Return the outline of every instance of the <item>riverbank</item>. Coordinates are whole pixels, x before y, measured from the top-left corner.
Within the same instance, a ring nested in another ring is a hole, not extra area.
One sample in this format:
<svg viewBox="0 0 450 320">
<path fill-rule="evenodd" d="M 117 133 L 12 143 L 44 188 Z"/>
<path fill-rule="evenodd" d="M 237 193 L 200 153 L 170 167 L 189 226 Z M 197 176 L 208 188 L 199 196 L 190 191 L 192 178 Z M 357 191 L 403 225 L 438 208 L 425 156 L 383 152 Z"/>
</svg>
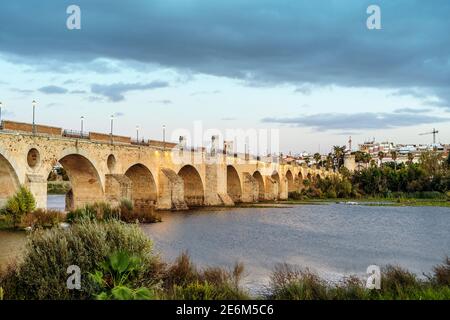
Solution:
<svg viewBox="0 0 450 320">
<path fill-rule="evenodd" d="M 280 204 L 285 205 L 316 205 L 320 204 L 324 205 L 334 203 L 353 205 L 376 206 L 405 206 L 418 207 L 425 206 L 446 207 L 450 207 L 450 201 L 443 199 L 432 199 L 410 198 L 393 198 L 370 197 L 366 198 L 343 198 L 321 199 L 309 199 L 297 200 L 291 199 L 283 201 L 279 201 Z"/>
</svg>

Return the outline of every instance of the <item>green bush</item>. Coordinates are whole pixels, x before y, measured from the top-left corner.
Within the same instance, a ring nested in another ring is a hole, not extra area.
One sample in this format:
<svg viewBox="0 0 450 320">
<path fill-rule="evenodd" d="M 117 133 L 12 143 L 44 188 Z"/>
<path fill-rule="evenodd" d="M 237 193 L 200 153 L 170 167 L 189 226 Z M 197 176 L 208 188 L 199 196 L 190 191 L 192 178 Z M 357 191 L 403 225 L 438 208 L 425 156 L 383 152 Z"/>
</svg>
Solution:
<svg viewBox="0 0 450 320">
<path fill-rule="evenodd" d="M 24 216 L 34 210 L 36 205 L 36 202 L 33 195 L 25 186 L 21 186 L 14 196 L 10 197 L 7 201 L 6 206 L 2 209 L 2 213 L 10 217 L 12 221 L 14 229 L 17 228 L 21 221 Z"/>
<path fill-rule="evenodd" d="M 90 274 L 92 280 L 99 285 L 102 291 L 94 296 L 100 300 L 149 300 L 155 297 L 153 290 L 144 287 L 136 288 L 137 289 L 132 288 L 132 281 L 142 270 L 144 265 L 138 257 L 130 255 L 127 251 L 117 251 L 108 256 L 106 260 L 100 264 L 101 268 Z"/>
<path fill-rule="evenodd" d="M 119 251 L 125 251 L 138 258 L 146 265 L 152 265 L 155 258 L 152 253 L 152 243 L 137 225 L 128 225 L 122 222 L 112 220 L 103 223 L 85 220 L 66 229 L 56 228 L 44 230 L 39 230 L 32 232 L 26 245 L 22 261 L 16 265 L 10 266 L 0 278 L 0 285 L 5 289 L 5 299 L 90 299 L 102 289 L 87 275 L 94 272 L 100 268 L 100 263 L 113 253 Z M 69 265 L 76 265 L 80 267 L 82 274 L 81 290 L 67 290 L 66 285 L 67 275 L 66 270 Z"/>
</svg>

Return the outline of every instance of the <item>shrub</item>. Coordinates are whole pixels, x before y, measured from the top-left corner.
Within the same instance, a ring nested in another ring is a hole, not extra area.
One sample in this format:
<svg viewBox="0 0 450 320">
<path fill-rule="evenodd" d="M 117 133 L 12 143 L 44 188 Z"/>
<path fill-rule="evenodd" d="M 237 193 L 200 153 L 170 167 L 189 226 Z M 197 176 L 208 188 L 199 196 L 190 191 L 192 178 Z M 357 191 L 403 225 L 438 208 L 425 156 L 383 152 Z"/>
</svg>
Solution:
<svg viewBox="0 0 450 320">
<path fill-rule="evenodd" d="M 113 208 L 110 204 L 103 202 L 97 202 L 93 204 L 88 204 L 81 208 L 70 211 L 67 215 L 67 221 L 72 223 L 81 221 L 85 220 L 89 220 L 106 221 L 112 219 L 118 220 L 120 217 L 120 208 Z"/>
<path fill-rule="evenodd" d="M 38 209 L 29 213 L 23 217 L 22 222 L 23 227 L 31 227 L 32 229 L 39 228 L 44 228 L 56 226 L 61 222 L 65 221 L 65 216 L 62 212 L 55 210 L 50 210 Z"/>
<path fill-rule="evenodd" d="M 437 285 L 448 286 L 450 287 L 450 258 L 446 257 L 443 264 L 438 265 L 433 268 L 434 274 L 434 281 Z"/>
<path fill-rule="evenodd" d="M 10 197 L 7 201 L 5 208 L 2 209 L 2 213 L 10 216 L 15 229 L 19 225 L 24 215 L 28 214 L 35 209 L 36 203 L 34 197 L 30 191 L 25 187 L 21 186 L 14 196 Z"/>
<path fill-rule="evenodd" d="M 163 297 L 169 299 L 207 300 L 213 299 L 230 300 L 249 299 L 248 295 L 240 286 L 240 280 L 244 269 L 242 264 L 237 263 L 231 271 L 216 267 L 210 267 L 200 270 L 192 263 L 188 254 L 184 251 L 167 270 L 163 278 L 164 290 Z"/>
<path fill-rule="evenodd" d="M 123 199 L 120 203 L 120 220 L 127 222 L 135 222 L 137 221 L 143 223 L 153 223 L 162 221 L 160 216 L 154 213 L 154 209 L 150 208 L 138 210 L 134 209 L 131 201 L 127 199 Z"/>
<path fill-rule="evenodd" d="M 300 192 L 296 191 L 292 191 L 294 192 L 289 192 L 288 194 L 288 198 L 291 200 L 303 200 L 304 197 Z"/>
<path fill-rule="evenodd" d="M 269 297 L 272 299 L 291 300 L 307 300 L 328 299 L 326 283 L 315 274 L 307 269 L 303 270 L 295 269 L 287 264 L 278 264 L 273 272 L 271 277 Z"/>
<path fill-rule="evenodd" d="M 85 220 L 66 229 L 56 228 L 34 231 L 30 236 L 26 245 L 23 257 L 23 261 L 15 266 L 10 266 L 0 278 L 0 284 L 5 290 L 5 299 L 89 299 L 100 290 L 99 286 L 87 275 L 99 269 L 99 264 L 114 252 L 125 251 L 141 260 L 143 264 L 149 264 L 156 258 L 152 253 L 152 243 L 137 225 L 129 225 L 113 220 L 102 223 Z M 69 265 L 76 265 L 80 267 L 82 274 L 81 290 L 67 290 L 66 285 L 67 276 L 66 271 Z"/>
</svg>

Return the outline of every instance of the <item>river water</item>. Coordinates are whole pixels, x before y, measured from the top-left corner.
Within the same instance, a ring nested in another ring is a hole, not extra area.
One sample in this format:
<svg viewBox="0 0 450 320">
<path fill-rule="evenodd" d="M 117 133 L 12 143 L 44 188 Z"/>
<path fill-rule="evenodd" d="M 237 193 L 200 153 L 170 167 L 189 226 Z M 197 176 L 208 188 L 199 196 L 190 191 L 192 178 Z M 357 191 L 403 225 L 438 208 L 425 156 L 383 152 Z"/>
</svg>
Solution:
<svg viewBox="0 0 450 320">
<path fill-rule="evenodd" d="M 203 209 L 199 211 L 162 213 L 163 223 L 142 225 L 142 229 L 154 242 L 155 249 L 168 261 L 173 261 L 183 250 L 187 250 L 194 261 L 201 266 L 222 266 L 231 268 L 236 261 L 244 262 L 246 270 L 244 284 L 251 288 L 257 289 L 268 282 L 268 276 L 276 264 L 284 262 L 312 269 L 332 281 L 348 274 L 363 275 L 370 264 L 380 265 L 394 264 L 403 266 L 419 275 L 425 272 L 430 272 L 433 266 L 441 262 L 446 255 L 450 255 L 450 208 L 438 207 L 395 207 L 334 204 L 322 205 L 300 205 L 287 208 L 251 208 Z M 0 232 L 0 266 L 6 257 L 11 257 L 13 251 L 17 251 L 24 237 L 14 233 Z M 64 206 L 64 198 L 52 197 L 49 201 L 52 207 Z"/>
</svg>

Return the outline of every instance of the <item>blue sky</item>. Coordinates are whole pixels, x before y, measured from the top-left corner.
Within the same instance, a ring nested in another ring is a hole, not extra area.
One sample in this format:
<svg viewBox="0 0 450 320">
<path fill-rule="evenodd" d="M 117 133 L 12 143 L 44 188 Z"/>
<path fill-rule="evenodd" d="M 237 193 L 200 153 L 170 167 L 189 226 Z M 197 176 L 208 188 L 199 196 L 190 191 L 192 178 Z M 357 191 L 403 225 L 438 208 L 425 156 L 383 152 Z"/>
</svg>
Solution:
<svg viewBox="0 0 450 320">
<path fill-rule="evenodd" d="M 38 100 L 37 122 L 78 130 L 81 114 L 85 117 L 85 130 L 109 132 L 109 115 L 116 114 L 116 133 L 135 136 L 135 125 L 140 125 L 140 135 L 149 138 L 161 138 L 161 125 L 166 124 L 169 138 L 176 128 L 193 129 L 193 121 L 202 120 L 204 128 L 280 128 L 281 151 L 327 151 L 334 144 L 345 144 L 350 134 L 355 144 L 371 137 L 403 143 L 431 142 L 431 136 L 418 136 L 434 127 L 440 130 L 438 140 L 450 143 L 450 1 L 348 1 L 326 0 L 311 1 L 289 0 L 216 0 L 52 1 L 17 1 L 5 0 L 0 5 L 0 100 L 5 106 L 4 117 L 20 121 L 31 121 L 31 100 Z M 66 25 L 66 7 L 76 3 L 81 9 L 81 30 L 67 30 Z M 366 29 L 367 8 L 372 3 L 381 7 L 382 30 Z"/>
</svg>

